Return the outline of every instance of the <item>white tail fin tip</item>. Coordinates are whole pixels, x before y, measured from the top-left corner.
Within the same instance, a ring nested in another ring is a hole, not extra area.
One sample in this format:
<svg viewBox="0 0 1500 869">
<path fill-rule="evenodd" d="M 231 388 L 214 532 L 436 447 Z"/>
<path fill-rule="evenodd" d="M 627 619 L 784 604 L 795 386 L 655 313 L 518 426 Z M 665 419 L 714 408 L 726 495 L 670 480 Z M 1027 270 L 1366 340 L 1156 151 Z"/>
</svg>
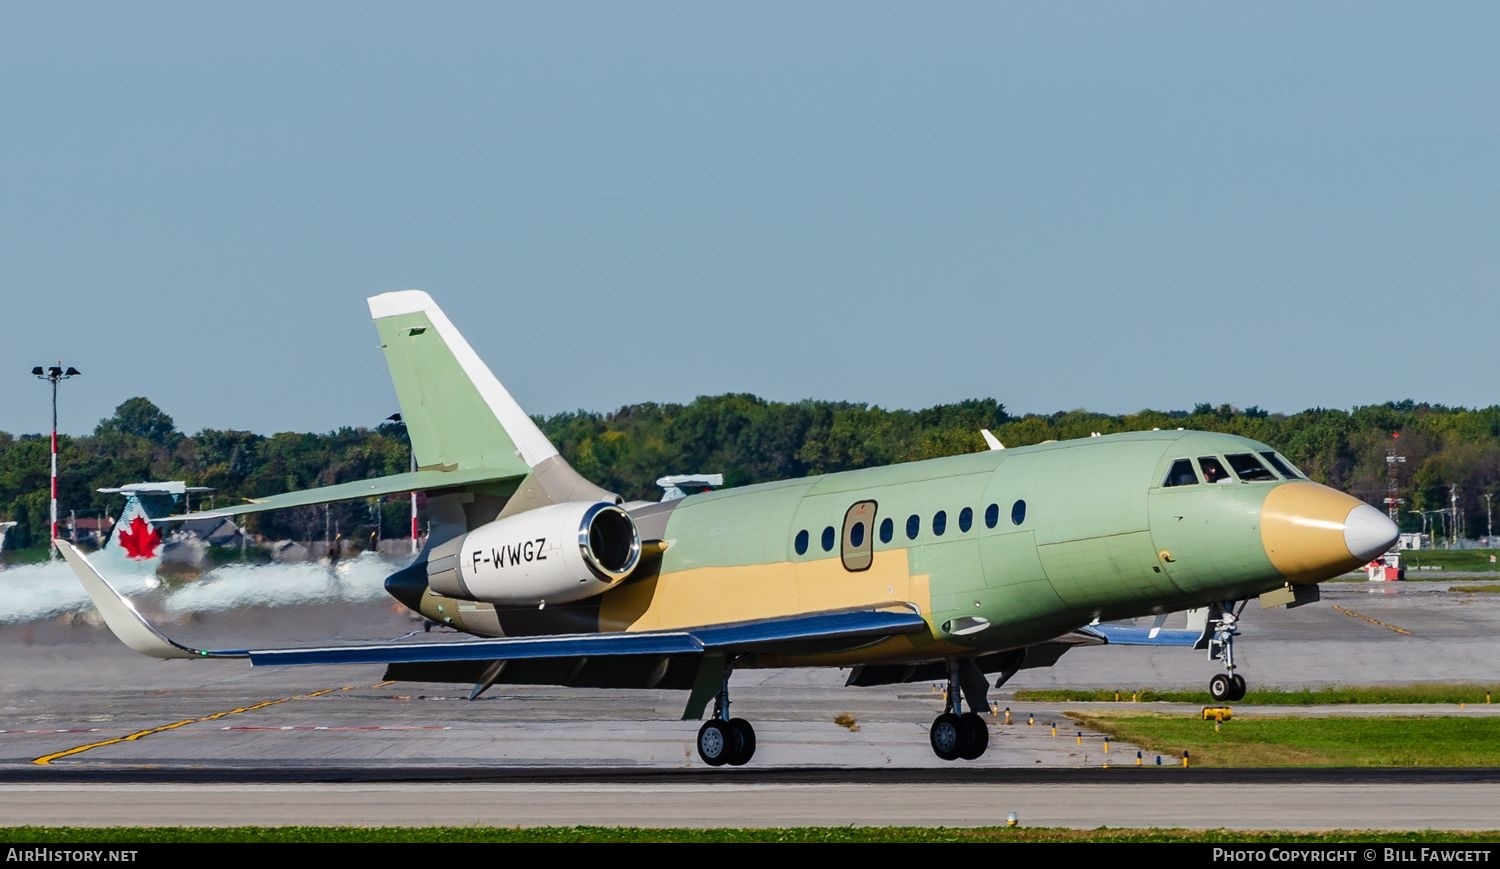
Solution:
<svg viewBox="0 0 1500 869">
<path fill-rule="evenodd" d="M 372 319 L 378 319 L 410 313 L 435 311 L 437 307 L 427 292 L 420 290 L 405 290 L 384 293 L 368 298 L 367 301 Z"/>
</svg>

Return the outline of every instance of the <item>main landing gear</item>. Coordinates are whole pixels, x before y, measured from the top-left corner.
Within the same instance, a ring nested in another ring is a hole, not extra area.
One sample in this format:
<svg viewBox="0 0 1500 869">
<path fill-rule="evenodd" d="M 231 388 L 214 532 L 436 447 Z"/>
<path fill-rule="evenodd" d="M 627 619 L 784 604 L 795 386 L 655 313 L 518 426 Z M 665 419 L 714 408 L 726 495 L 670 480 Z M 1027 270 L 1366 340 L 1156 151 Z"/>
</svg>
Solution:
<svg viewBox="0 0 1500 869">
<path fill-rule="evenodd" d="M 748 762 L 755 752 L 756 744 L 754 729 L 748 721 L 742 718 L 729 718 L 730 703 L 728 688 L 730 669 L 726 666 L 723 675 L 720 689 L 715 698 L 713 716 L 702 725 L 697 736 L 697 749 L 701 759 L 710 766 L 719 766 L 723 765 L 740 766 Z"/>
<path fill-rule="evenodd" d="M 1245 697 L 1248 686 L 1244 677 L 1235 672 L 1236 666 L 1233 653 L 1234 639 L 1239 633 L 1237 623 L 1247 601 L 1241 601 L 1237 604 L 1214 608 L 1209 621 L 1208 648 L 1209 659 L 1223 661 L 1226 672 L 1217 674 L 1210 680 L 1209 691 L 1213 701 L 1238 701 Z"/>
<path fill-rule="evenodd" d="M 930 739 L 934 753 L 943 760 L 978 759 L 987 749 L 989 738 L 988 724 L 978 712 L 974 711 L 976 704 L 971 702 L 969 712 L 963 712 L 963 694 L 960 683 L 961 676 L 970 676 L 965 670 L 971 667 L 978 676 L 978 685 L 981 698 L 987 686 L 984 676 L 972 662 L 950 662 L 948 683 L 945 695 L 945 711 L 934 720 L 930 729 Z"/>
</svg>

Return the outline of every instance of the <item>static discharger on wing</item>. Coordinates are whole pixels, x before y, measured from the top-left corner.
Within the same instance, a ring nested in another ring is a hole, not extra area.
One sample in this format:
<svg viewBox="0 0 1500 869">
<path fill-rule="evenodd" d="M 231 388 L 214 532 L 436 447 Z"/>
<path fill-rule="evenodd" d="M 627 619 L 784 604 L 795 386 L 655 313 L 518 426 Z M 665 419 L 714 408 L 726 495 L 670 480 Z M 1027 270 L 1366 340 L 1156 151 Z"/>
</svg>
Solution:
<svg viewBox="0 0 1500 869">
<path fill-rule="evenodd" d="M 985 452 L 722 490 L 699 481 L 661 502 L 630 502 L 585 479 L 565 461 L 426 292 L 403 290 L 368 300 L 417 461 L 410 473 L 285 494 L 190 517 L 225 516 L 421 490 L 428 492 L 431 534 L 414 561 L 385 580 L 390 595 L 427 618 L 472 636 L 457 642 L 412 641 L 283 649 L 196 649 L 171 640 L 154 627 L 69 543 L 56 541 L 111 628 L 131 649 L 160 658 L 243 658 L 255 665 L 381 663 L 389 680 L 470 683 L 472 698 L 498 683 L 685 690 L 684 719 L 704 718 L 696 749 L 708 765 L 745 764 L 755 752 L 755 729 L 730 713 L 730 676 L 746 668 L 840 667 L 854 686 L 945 680 L 944 705 L 930 727 L 931 748 L 942 759 L 976 759 L 987 750 L 989 693 L 1024 668 L 1049 666 L 1074 646 L 1142 643 L 1197 646 L 1224 665 L 1209 685 L 1215 701 L 1244 696 L 1245 684 L 1232 657 L 1239 615 L 1248 600 L 1290 606 L 1316 599 L 1318 583 L 1364 564 L 1394 542 L 1397 530 L 1382 511 L 1309 480 L 1269 445 L 1233 435 L 1181 430 L 1114 434 L 1007 449 L 987 430 Z M 1165 630 L 1163 614 L 1193 609 L 1196 623 L 1185 630 Z M 1156 616 L 1151 628 L 1124 628 L 1107 622 Z"/>
</svg>

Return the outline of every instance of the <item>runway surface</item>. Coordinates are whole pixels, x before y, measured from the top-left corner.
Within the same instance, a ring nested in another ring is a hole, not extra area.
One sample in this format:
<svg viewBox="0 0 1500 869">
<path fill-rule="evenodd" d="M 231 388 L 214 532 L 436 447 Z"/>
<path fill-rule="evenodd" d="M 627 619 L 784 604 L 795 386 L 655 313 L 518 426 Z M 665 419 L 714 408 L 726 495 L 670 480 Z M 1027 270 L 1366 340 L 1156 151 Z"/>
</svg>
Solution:
<svg viewBox="0 0 1500 869">
<path fill-rule="evenodd" d="M 0 824 L 63 823 L 637 824 L 654 826 L 850 824 L 1002 824 L 1011 810 L 1033 825 L 1276 828 L 1500 829 L 1500 777 L 1482 774 L 1402 781 L 1395 801 L 1390 777 L 1342 779 L 1314 773 L 1258 781 L 1200 767 L 1184 770 L 1170 753 L 1159 770 L 1133 769 L 1136 748 L 1079 732 L 1062 714 L 1082 704 L 1021 704 L 1010 692 L 1029 687 L 1203 688 L 1215 669 L 1200 651 L 1122 647 L 1075 650 L 1051 670 L 1027 670 L 991 698 L 1012 711 L 1012 725 L 992 717 L 990 751 L 976 763 L 944 763 L 931 754 L 926 731 L 942 700 L 930 684 L 848 689 L 836 670 L 740 671 L 733 680 L 734 712 L 755 722 L 759 748 L 749 768 L 706 771 L 692 748 L 698 722 L 679 721 L 686 693 L 501 686 L 468 703 L 466 686 L 382 683 L 380 667 L 253 668 L 236 661 L 153 662 L 126 650 L 88 616 L 66 616 L 0 625 Z M 1448 594 L 1443 583 L 1326 583 L 1324 602 L 1294 610 L 1248 610 L 1238 656 L 1252 687 L 1500 680 L 1500 602 L 1492 595 Z M 286 607 L 232 607 L 173 613 L 146 596 L 142 608 L 168 616 L 163 628 L 183 641 L 216 646 L 317 644 L 394 638 L 418 627 L 403 611 L 367 592 L 344 588 L 335 602 Z M 1491 715 L 1500 707 L 1413 706 L 1421 714 Z M 1306 714 L 1389 712 L 1394 710 L 1347 707 L 1300 710 Z M 1257 714 L 1254 707 L 1238 705 L 1236 717 Z"/>
</svg>

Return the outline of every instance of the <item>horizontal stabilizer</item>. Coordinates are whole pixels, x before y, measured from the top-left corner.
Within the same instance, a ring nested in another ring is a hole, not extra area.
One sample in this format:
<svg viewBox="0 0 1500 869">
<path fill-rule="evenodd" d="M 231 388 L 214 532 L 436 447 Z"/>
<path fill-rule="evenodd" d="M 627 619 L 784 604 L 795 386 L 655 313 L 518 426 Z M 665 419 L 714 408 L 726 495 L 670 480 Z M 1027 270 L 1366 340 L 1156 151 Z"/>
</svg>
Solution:
<svg viewBox="0 0 1500 869">
<path fill-rule="evenodd" d="M 464 470 L 421 470 L 252 499 L 246 504 L 152 519 L 153 522 L 181 521 L 191 519 L 227 517 L 245 514 L 418 491 L 429 491 L 522 479 L 525 474 L 484 468 Z"/>
</svg>

